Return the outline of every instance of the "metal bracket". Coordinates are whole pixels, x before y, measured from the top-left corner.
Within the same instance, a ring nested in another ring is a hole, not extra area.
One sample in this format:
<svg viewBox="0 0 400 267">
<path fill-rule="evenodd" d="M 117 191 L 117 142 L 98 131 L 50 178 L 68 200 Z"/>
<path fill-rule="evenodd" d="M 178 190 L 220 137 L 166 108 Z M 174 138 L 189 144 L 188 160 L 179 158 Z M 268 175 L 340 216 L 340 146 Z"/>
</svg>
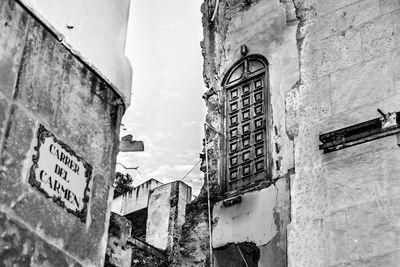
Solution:
<svg viewBox="0 0 400 267">
<path fill-rule="evenodd" d="M 400 112 L 390 113 L 386 114 L 379 109 L 378 112 L 382 115 L 381 117 L 351 126 L 320 135 L 319 138 L 322 144 L 318 147 L 325 153 L 327 153 L 342 149 L 391 135 L 400 133 Z"/>
<path fill-rule="evenodd" d="M 385 129 L 398 126 L 397 125 L 397 114 L 395 113 L 390 113 L 386 114 L 384 113 L 379 109 L 376 110 L 383 116 L 380 118 L 382 122 L 382 128 Z"/>
<path fill-rule="evenodd" d="M 223 205 L 224 207 L 228 207 L 233 205 L 237 203 L 241 203 L 242 199 L 241 200 L 241 196 L 237 196 L 230 198 L 223 201 Z"/>
</svg>

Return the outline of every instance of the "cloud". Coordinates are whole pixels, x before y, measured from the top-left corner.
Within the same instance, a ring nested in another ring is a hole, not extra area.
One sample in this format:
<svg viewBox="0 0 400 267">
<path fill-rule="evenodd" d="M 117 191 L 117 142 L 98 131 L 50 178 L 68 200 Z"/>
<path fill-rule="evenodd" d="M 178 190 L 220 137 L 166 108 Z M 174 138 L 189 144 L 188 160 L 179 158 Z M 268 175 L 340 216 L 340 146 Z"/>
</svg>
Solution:
<svg viewBox="0 0 400 267">
<path fill-rule="evenodd" d="M 194 120 L 193 121 L 183 122 L 180 124 L 184 127 L 189 127 L 193 126 L 197 125 L 195 126 L 199 126 L 202 124 L 198 121 Z"/>
<path fill-rule="evenodd" d="M 119 153 L 117 160 L 126 166 L 139 166 L 140 175 L 137 171 L 126 171 L 134 177 L 134 184 L 137 185 L 151 178 L 166 182 L 182 178 L 197 162 L 201 151 L 202 133 L 201 125 L 205 115 L 205 105 L 201 98 L 204 89 L 202 85 L 202 59 L 198 44 L 202 39 L 201 13 L 198 9 L 203 0 L 185 1 L 179 1 L 173 4 L 175 8 L 168 2 L 159 0 L 155 6 L 153 2 L 145 1 L 136 1 L 131 10 L 131 15 L 136 20 L 130 20 L 130 28 L 126 54 L 130 57 L 133 67 L 133 77 L 132 104 L 124 115 L 123 122 L 127 127 L 127 131 L 121 131 L 121 135 L 132 134 L 135 140 L 144 141 L 145 152 Z M 183 180 L 189 184 L 198 187 L 202 184 L 203 175 L 198 166 Z M 158 19 L 149 19 L 155 14 Z M 170 8 L 170 12 L 165 12 L 166 7 Z M 152 53 L 142 53 L 150 49 Z M 184 38 L 190 34 L 191 38 Z M 184 12 L 179 12 L 183 8 Z M 176 57 L 178 52 L 180 57 Z"/>
<path fill-rule="evenodd" d="M 176 92 L 178 91 L 168 90 L 161 90 L 160 92 L 160 96 L 165 99 L 168 99 L 175 98 L 183 96 L 182 93 Z"/>
<path fill-rule="evenodd" d="M 160 132 L 156 132 L 148 137 L 150 138 L 150 139 L 154 141 L 166 140 L 167 139 L 173 136 L 173 134 L 169 132 L 159 131 Z"/>
<path fill-rule="evenodd" d="M 160 27 L 160 30 L 176 30 L 180 28 L 180 25 L 181 27 L 184 23 L 184 20 L 182 19 L 178 19 L 180 20 L 175 20 L 177 21 L 173 23 L 163 24 L 162 24 L 158 27 Z"/>
</svg>

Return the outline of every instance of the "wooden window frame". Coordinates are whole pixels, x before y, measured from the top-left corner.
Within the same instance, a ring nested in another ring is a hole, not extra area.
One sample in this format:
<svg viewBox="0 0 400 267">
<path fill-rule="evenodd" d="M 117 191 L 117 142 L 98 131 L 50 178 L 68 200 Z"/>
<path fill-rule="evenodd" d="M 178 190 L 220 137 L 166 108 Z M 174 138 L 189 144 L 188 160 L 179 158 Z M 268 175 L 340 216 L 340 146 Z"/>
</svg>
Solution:
<svg viewBox="0 0 400 267">
<path fill-rule="evenodd" d="M 220 183 L 222 190 L 227 193 L 246 188 L 246 189 L 254 187 L 264 181 L 272 179 L 272 167 L 273 165 L 271 156 L 272 150 L 270 134 L 271 130 L 271 113 L 269 78 L 269 65 L 267 60 L 262 55 L 252 54 L 244 57 L 237 61 L 226 73 L 222 81 L 223 92 L 222 96 L 223 107 L 224 115 L 223 113 L 222 127 L 225 137 L 221 142 Z M 257 61 L 265 67 L 254 72 L 250 73 L 248 64 L 253 60 Z M 240 78 L 229 83 L 230 77 L 234 70 L 237 78 L 237 70 L 240 65 L 244 65 L 243 69 L 244 71 Z M 234 126 L 238 131 L 238 136 L 233 139 L 229 135 Z M 255 138 L 257 133 L 263 133 L 263 141 L 256 143 Z M 261 146 L 265 147 L 263 153 L 264 154 L 256 156 L 255 150 Z M 250 150 L 250 160 L 243 161 L 243 153 Z M 230 179 L 230 175 L 233 170 L 237 170 L 237 178 L 232 181 Z M 243 138 L 250 138 L 250 146 L 243 147 Z M 234 112 L 230 110 L 231 101 L 236 102 L 238 106 Z M 245 98 L 250 97 L 250 105 L 243 106 L 243 95 Z M 250 111 L 250 119 L 243 120 L 243 112 Z M 237 123 L 230 125 L 230 117 L 237 115 Z M 243 133 L 243 125 L 250 124 L 250 132 Z M 237 147 L 236 151 L 230 151 L 230 143 L 236 143 Z M 263 160 L 263 170 L 256 170 L 256 164 L 258 164 Z M 233 157 L 237 157 L 238 162 L 232 167 L 230 159 Z M 262 118 L 262 126 L 256 129 L 255 122 Z M 235 99 L 231 99 L 230 89 L 237 91 Z M 250 174 L 243 175 L 243 171 L 249 166 L 250 170 Z M 262 92 L 261 98 L 256 101 L 255 94 L 258 94 Z M 261 113 L 255 114 L 256 108 L 261 106 Z M 250 91 L 243 94 L 243 88 L 248 87 Z M 261 86 L 257 86 L 261 79 Z"/>
</svg>

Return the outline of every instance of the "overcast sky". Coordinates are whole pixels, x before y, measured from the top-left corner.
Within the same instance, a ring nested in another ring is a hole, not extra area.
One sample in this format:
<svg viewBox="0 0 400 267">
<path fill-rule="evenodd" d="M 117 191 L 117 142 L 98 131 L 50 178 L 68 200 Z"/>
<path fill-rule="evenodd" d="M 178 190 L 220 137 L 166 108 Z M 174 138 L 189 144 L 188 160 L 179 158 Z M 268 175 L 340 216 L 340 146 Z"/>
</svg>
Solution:
<svg viewBox="0 0 400 267">
<path fill-rule="evenodd" d="M 140 174 L 135 171 L 127 171 L 117 164 L 117 171 L 130 173 L 134 178 L 135 186 L 153 177 L 163 183 L 181 179 L 198 161 L 201 150 L 203 134 L 202 130 L 205 113 L 205 107 L 202 97 L 204 90 L 202 75 L 202 61 L 200 43 L 202 39 L 201 16 L 200 7 L 203 0 L 174 0 L 170 1 L 160 0 L 132 0 L 126 48 L 126 54 L 130 60 L 133 68 L 132 103 L 122 119 L 126 129 L 121 131 L 121 136 L 132 134 L 135 140 L 143 140 L 145 147 L 145 152 L 120 152 L 116 161 L 127 167 L 139 167 Z M 203 182 L 203 175 L 199 170 L 199 165 L 183 180 L 193 188 L 193 193 L 197 194 Z"/>
</svg>

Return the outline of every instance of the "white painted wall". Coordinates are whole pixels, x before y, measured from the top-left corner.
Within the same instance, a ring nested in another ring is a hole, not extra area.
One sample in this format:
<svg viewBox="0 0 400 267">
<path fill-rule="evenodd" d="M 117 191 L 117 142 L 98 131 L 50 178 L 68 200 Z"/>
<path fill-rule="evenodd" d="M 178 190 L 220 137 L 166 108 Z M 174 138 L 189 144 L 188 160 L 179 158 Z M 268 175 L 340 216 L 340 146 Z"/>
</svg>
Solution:
<svg viewBox="0 0 400 267">
<path fill-rule="evenodd" d="M 30 9 L 48 26 L 57 33 L 64 43 L 72 49 L 79 56 L 109 82 L 120 95 L 128 107 L 130 103 L 132 72 L 131 66 L 129 61 L 124 55 L 129 12 L 130 1 L 128 0 L 58 0 L 21 0 L 22 3 Z M 66 25 L 72 25 L 73 29 L 68 29 Z"/>
<path fill-rule="evenodd" d="M 114 199 L 111 206 L 111 211 L 118 214 L 122 216 L 147 207 L 149 195 L 150 191 L 162 185 L 162 183 L 154 179 L 151 179 L 141 184 L 130 191 Z"/>
<path fill-rule="evenodd" d="M 230 243 L 253 242 L 258 246 L 267 244 L 277 233 L 277 229 L 273 215 L 279 201 L 278 194 L 279 190 L 285 191 L 285 183 L 280 179 L 275 186 L 271 186 L 262 190 L 241 194 L 242 202 L 225 208 L 222 204 L 222 201 L 215 204 L 213 208 L 213 218 L 215 223 L 213 227 L 212 236 L 212 243 L 214 248 L 218 248 Z"/>
<path fill-rule="evenodd" d="M 146 237 L 146 242 L 160 249 L 166 249 L 168 245 L 168 240 L 169 218 L 170 213 L 171 209 L 170 204 L 170 199 L 172 188 L 172 183 L 167 184 L 157 188 L 153 191 L 149 198 L 148 209 L 148 215 Z"/>
</svg>

